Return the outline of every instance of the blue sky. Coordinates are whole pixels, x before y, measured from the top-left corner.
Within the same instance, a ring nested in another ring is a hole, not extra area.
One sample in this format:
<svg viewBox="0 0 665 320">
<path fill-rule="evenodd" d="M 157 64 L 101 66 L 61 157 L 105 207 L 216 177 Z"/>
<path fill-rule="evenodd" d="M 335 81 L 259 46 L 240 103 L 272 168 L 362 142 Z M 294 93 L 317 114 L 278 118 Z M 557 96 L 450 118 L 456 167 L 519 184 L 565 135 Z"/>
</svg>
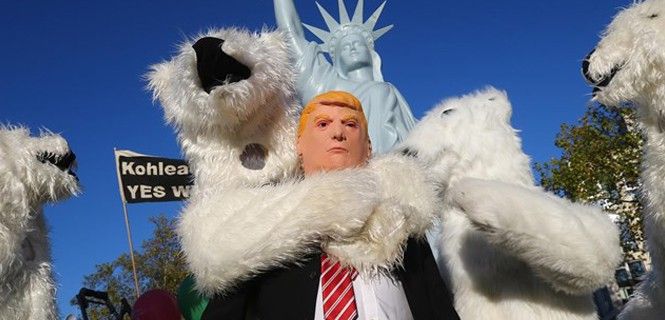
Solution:
<svg viewBox="0 0 665 320">
<path fill-rule="evenodd" d="M 62 315 L 79 311 L 67 303 L 80 289 L 83 275 L 93 272 L 95 264 L 110 261 L 128 249 L 113 159 L 113 147 L 169 157 L 180 157 L 180 151 L 171 128 L 164 124 L 160 107 L 152 102 L 142 77 L 149 65 L 169 58 L 175 52 L 175 45 L 187 36 L 212 27 L 241 26 L 252 30 L 275 26 L 272 3 L 265 0 L 238 1 L 157 2 L 137 1 L 3 1 L 0 5 L 0 38 L 4 40 L 0 56 L 0 123 L 23 124 L 33 129 L 48 128 L 65 136 L 77 154 L 84 193 L 77 198 L 45 208 L 50 223 L 55 269 L 59 286 L 58 301 Z M 552 143 L 561 123 L 574 123 L 582 114 L 591 94 L 579 71 L 581 60 L 595 44 L 601 31 L 621 6 L 629 5 L 631 0 L 579 1 L 476 0 L 456 1 L 393 0 L 388 2 L 377 27 L 395 23 L 395 28 L 378 41 L 376 47 L 382 58 L 384 78 L 398 87 L 419 119 L 427 109 L 445 97 L 462 94 L 490 84 L 507 91 L 513 103 L 513 126 L 521 130 L 525 151 L 538 163 L 560 154 Z M 179 203 L 128 205 L 136 247 L 152 232 L 147 217 L 158 214 L 177 215 Z M 303 22 L 320 27 L 325 26 L 312 0 L 295 0 Z M 381 3 L 377 0 L 365 0 L 365 18 Z M 337 17 L 336 0 L 320 0 L 321 4 Z M 351 12 L 356 0 L 347 0 Z"/>
</svg>

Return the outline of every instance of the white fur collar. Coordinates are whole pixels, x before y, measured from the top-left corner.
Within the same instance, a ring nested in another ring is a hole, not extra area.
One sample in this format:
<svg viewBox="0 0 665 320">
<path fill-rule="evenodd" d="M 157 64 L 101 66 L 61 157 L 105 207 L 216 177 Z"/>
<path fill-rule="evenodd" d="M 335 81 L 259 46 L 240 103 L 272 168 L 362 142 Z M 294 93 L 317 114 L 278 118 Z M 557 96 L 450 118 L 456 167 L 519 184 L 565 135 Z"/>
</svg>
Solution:
<svg viewBox="0 0 665 320">
<path fill-rule="evenodd" d="M 184 211 L 178 231 L 183 239 L 183 247 L 190 267 L 196 276 L 199 289 L 206 293 L 223 292 L 264 271 L 300 260 L 318 246 L 338 258 L 343 265 L 349 265 L 366 274 L 387 273 L 401 264 L 406 241 L 411 237 L 421 237 L 433 221 L 438 201 L 433 185 L 428 181 L 424 170 L 413 159 L 397 155 L 389 155 L 372 160 L 367 168 L 350 169 L 323 174 L 274 186 L 225 190 L 219 195 L 210 193 L 192 196 L 192 201 Z"/>
</svg>

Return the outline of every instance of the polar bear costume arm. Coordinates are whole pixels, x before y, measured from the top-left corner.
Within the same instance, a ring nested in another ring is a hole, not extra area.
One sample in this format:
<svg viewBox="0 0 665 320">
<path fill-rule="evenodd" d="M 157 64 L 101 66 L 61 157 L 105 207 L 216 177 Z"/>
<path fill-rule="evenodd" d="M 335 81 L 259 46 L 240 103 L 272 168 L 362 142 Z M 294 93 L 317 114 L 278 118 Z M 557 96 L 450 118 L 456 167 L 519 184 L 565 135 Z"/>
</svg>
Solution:
<svg viewBox="0 0 665 320">
<path fill-rule="evenodd" d="M 227 190 L 200 190 L 191 200 L 183 212 L 178 228 L 186 258 L 191 269 L 196 276 L 199 289 L 206 293 L 223 292 L 260 272 L 283 264 L 297 261 L 312 248 L 312 244 L 318 243 L 324 238 L 344 238 L 357 233 L 378 202 L 379 188 L 375 174 L 366 169 L 350 169 L 307 177 L 301 181 L 293 181 L 274 186 L 235 188 Z"/>
<path fill-rule="evenodd" d="M 425 233 L 432 225 L 440 204 L 434 183 L 430 180 L 423 166 L 412 158 L 391 154 L 381 156 L 370 162 L 369 169 L 378 174 L 382 192 L 380 203 L 368 218 L 360 233 L 350 240 L 332 241 L 324 244 L 325 251 L 338 258 L 342 263 L 351 265 L 358 270 L 366 274 L 389 273 L 396 267 L 402 264 L 403 254 L 408 238 L 424 237 Z"/>
<path fill-rule="evenodd" d="M 223 292 L 262 271 L 287 263 L 291 263 L 321 244 L 344 263 L 371 273 L 389 270 L 401 263 L 403 248 L 408 238 L 422 236 L 431 224 L 439 207 L 438 197 L 423 168 L 411 159 L 388 154 L 372 161 L 366 169 L 350 169 L 311 176 L 301 181 L 294 181 L 273 186 L 202 191 L 195 195 L 183 213 L 179 226 L 183 249 L 201 290 L 207 293 Z"/>
<path fill-rule="evenodd" d="M 452 204 L 462 209 L 473 223 L 487 234 L 489 240 L 515 255 L 532 267 L 537 274 L 556 289 L 571 294 L 587 294 L 609 282 L 622 256 L 617 228 L 598 208 L 573 203 L 546 193 L 536 188 L 528 188 L 501 182 L 467 178 L 459 181 L 447 196 Z"/>
</svg>

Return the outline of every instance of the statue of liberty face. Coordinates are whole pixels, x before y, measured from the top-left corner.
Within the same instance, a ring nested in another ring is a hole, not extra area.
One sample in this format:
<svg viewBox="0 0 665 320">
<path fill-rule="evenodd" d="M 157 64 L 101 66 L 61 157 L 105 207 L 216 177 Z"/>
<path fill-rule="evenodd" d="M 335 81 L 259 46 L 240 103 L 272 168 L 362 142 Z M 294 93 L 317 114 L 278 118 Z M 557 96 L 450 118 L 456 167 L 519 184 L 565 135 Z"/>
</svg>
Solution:
<svg viewBox="0 0 665 320">
<path fill-rule="evenodd" d="M 364 37 L 357 33 L 350 33 L 340 39 L 337 45 L 335 54 L 337 62 L 339 65 L 339 69 L 345 74 L 348 72 L 365 67 L 371 67 L 372 61 L 370 50 Z"/>
</svg>

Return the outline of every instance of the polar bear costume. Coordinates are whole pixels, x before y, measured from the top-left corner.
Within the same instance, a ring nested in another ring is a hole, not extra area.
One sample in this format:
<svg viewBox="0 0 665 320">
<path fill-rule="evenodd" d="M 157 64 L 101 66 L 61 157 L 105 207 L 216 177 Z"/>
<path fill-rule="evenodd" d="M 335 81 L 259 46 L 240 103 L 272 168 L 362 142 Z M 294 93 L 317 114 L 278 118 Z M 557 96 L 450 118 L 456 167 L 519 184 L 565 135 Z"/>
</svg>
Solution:
<svg viewBox="0 0 665 320">
<path fill-rule="evenodd" d="M 584 74 L 594 86 L 594 99 L 606 105 L 618 106 L 631 101 L 637 108 L 638 118 L 646 138 L 641 179 L 643 183 L 642 190 L 645 209 L 644 223 L 648 249 L 652 259 L 652 270 L 629 301 L 620 315 L 619 319 L 663 319 L 665 315 L 665 0 L 651 0 L 636 3 L 620 12 L 606 29 L 596 48 L 586 59 L 584 65 Z"/>
<path fill-rule="evenodd" d="M 431 223 L 437 208 L 437 196 L 422 167 L 411 159 L 393 155 L 372 160 L 367 168 L 350 169 L 302 178 L 295 149 L 297 119 L 300 109 L 294 90 L 295 75 L 283 33 L 266 30 L 256 33 L 231 28 L 210 31 L 182 44 L 176 56 L 169 61 L 153 66 L 148 76 L 151 90 L 164 108 L 166 118 L 176 129 L 181 146 L 194 171 L 195 185 L 190 199 L 181 215 L 178 231 L 188 265 L 195 276 L 198 290 L 207 294 L 224 292 L 261 272 L 286 263 L 297 261 L 314 247 L 323 246 L 344 264 L 352 265 L 363 272 L 386 272 L 401 262 L 402 251 L 408 237 L 422 236 Z M 222 44 L 207 53 L 219 56 L 217 61 L 227 61 L 239 73 L 222 73 L 223 81 L 206 91 L 206 77 L 202 77 L 198 67 L 205 55 L 193 48 L 206 39 Z"/>
<path fill-rule="evenodd" d="M 39 137 L 31 137 L 27 129 L 19 127 L 0 127 L 0 320 L 17 320 L 38 319 L 55 320 L 58 316 L 55 301 L 56 286 L 53 279 L 48 231 L 42 207 L 45 203 L 60 201 L 78 192 L 78 180 L 71 169 L 74 159 L 66 141 L 58 135 L 46 132 Z"/>
<path fill-rule="evenodd" d="M 602 211 L 594 207 L 575 204 L 546 193 L 534 185 L 528 158 L 523 152 L 515 130 L 510 126 L 511 106 L 505 92 L 488 88 L 471 94 L 443 101 L 426 115 L 399 149 L 404 154 L 416 157 L 425 163 L 439 183 L 444 199 L 441 226 L 434 233 L 439 240 L 433 247 L 438 253 L 441 272 L 453 291 L 456 309 L 462 319 L 597 319 L 591 293 L 611 280 L 616 266 L 621 260 L 618 230 Z"/>
</svg>

